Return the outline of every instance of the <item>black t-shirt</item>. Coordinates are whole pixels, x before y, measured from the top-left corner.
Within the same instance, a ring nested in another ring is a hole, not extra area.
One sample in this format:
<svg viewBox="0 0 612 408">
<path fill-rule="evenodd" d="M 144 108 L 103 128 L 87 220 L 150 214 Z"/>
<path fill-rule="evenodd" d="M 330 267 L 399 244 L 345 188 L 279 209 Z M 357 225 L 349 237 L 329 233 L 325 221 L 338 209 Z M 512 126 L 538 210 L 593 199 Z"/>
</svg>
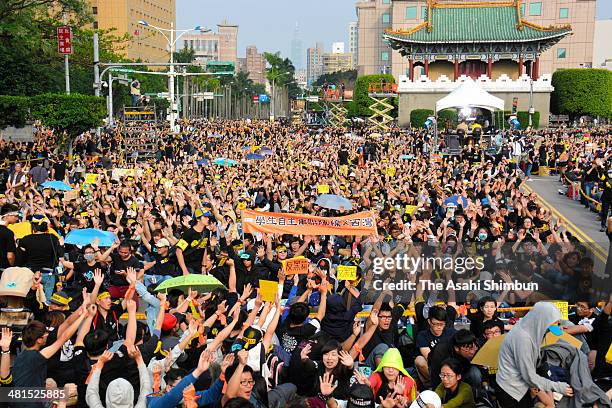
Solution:
<svg viewBox="0 0 612 408">
<path fill-rule="evenodd" d="M 374 348 L 380 344 L 386 344 L 390 347 L 394 347 L 394 342 L 393 325 L 387 330 L 380 330 L 380 328 L 377 328 L 369 342 L 363 347 L 363 354 L 366 358 L 374 349 Z"/>
<path fill-rule="evenodd" d="M 105 319 L 99 311 L 95 314 L 92 324 L 91 330 L 101 329 L 106 331 L 109 335 L 109 344 L 121 338 L 119 322 L 119 317 L 123 314 L 124 310 L 121 303 L 113 303 L 107 314 Z"/>
<path fill-rule="evenodd" d="M 436 337 L 431 332 L 431 330 L 427 329 L 419 332 L 416 337 L 416 343 L 417 349 L 428 347 L 432 349 L 442 340 L 447 338 L 453 335 L 456 329 L 445 327 L 441 335 Z"/>
<path fill-rule="evenodd" d="M 348 163 L 349 152 L 345 149 L 343 149 L 338 152 L 339 165 L 347 165 Z"/>
<path fill-rule="evenodd" d="M 310 339 L 320 328 L 320 322 L 316 319 L 311 319 L 309 322 L 303 325 L 291 328 L 287 322 L 280 326 L 277 333 L 279 336 L 282 347 L 288 352 L 291 353 L 295 350 L 302 340 Z"/>
<path fill-rule="evenodd" d="M 58 238 L 54 235 L 47 233 L 42 233 L 38 234 L 31 234 L 26 236 L 19 240 L 19 247 L 22 253 L 22 260 L 20 264 L 29 268 L 33 271 L 38 271 L 44 268 L 54 268 L 59 258 L 63 253 Z"/>
<path fill-rule="evenodd" d="M 48 373 L 47 372 L 48 377 L 53 378 L 57 383 L 59 387 L 63 387 L 67 383 L 73 382 L 75 372 L 72 360 L 74 353 L 74 346 L 71 340 L 68 340 L 48 361 L 47 367 Z M 56 328 L 55 330 L 50 331 L 47 340 L 47 344 L 53 344 L 57 339 L 58 332 Z"/>
<path fill-rule="evenodd" d="M 0 268 L 6 268 L 10 266 L 8 262 L 7 253 L 16 253 L 16 248 L 15 244 L 14 233 L 4 225 L 0 225 Z"/>
<path fill-rule="evenodd" d="M 93 278 L 95 269 L 105 270 L 104 268 L 100 263 L 96 262 L 93 266 L 89 266 L 87 262 L 83 261 L 74 263 L 74 271 L 73 280 L 76 285 L 80 288 L 87 287 L 88 292 L 92 292 L 95 285 Z"/>
<path fill-rule="evenodd" d="M 128 286 L 129 284 L 126 279 L 124 275 L 117 274 L 116 272 L 122 271 L 126 271 L 130 267 L 134 268 L 137 270 L 144 268 L 143 267 L 142 263 L 136 258 L 132 255 L 127 260 L 123 260 L 116 252 L 110 255 L 112 260 L 110 272 L 110 284 L 113 286 Z"/>
<path fill-rule="evenodd" d="M 196 231 L 194 228 L 190 228 L 182 235 L 180 241 L 175 245 L 182 250 L 185 263 L 187 267 L 190 267 L 197 272 L 201 271 L 202 260 L 204 253 L 209 241 L 210 232 L 206 229 L 201 232 Z"/>
<path fill-rule="evenodd" d="M 56 163 L 53 166 L 54 171 L 55 171 L 54 175 L 54 179 L 57 180 L 64 180 L 66 175 L 67 163 L 64 161 Z"/>
<path fill-rule="evenodd" d="M 24 350 L 17 355 L 12 370 L 14 387 L 37 388 L 45 388 L 47 373 L 47 360 L 38 350 Z M 46 406 L 44 403 L 24 403 L 19 405 L 19 407 L 35 407 L 37 408 Z"/>
<path fill-rule="evenodd" d="M 597 378 L 612 377 L 612 364 L 606 363 L 606 355 L 612 344 L 612 320 L 609 315 L 602 311 L 602 312 L 594 322 L 594 330 L 593 334 L 598 339 L 597 346 L 597 351 L 595 367 L 592 373 L 593 378 Z"/>
<path fill-rule="evenodd" d="M 178 267 L 178 262 L 175 254 L 173 251 L 168 253 L 167 257 L 163 257 L 157 253 L 155 254 L 156 264 L 152 269 L 148 271 L 148 274 L 155 275 L 174 276 L 174 277 L 182 275 L 182 273 Z"/>
</svg>

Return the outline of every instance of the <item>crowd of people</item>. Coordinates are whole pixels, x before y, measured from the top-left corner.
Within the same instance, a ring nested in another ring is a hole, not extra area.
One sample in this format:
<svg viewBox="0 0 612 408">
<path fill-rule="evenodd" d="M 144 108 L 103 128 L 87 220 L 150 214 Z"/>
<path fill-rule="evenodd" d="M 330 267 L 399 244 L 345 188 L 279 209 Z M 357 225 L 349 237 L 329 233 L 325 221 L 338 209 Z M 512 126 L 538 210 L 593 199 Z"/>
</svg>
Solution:
<svg viewBox="0 0 612 408">
<path fill-rule="evenodd" d="M 607 218 L 611 196 L 610 128 L 590 132 L 590 145 L 575 143 L 579 131 L 498 132 L 485 147 L 469 136 L 459 156 L 435 154 L 434 138 L 425 131 L 393 129 L 383 135 L 365 127 L 349 133 L 259 121 L 201 121 L 184 122 L 179 133 L 156 127 L 160 143 L 154 160 L 126 160 L 122 126 L 84 134 L 74 141 L 71 158 L 57 148 L 58 134 L 41 126 L 33 143 L 0 142 L 0 203 L 0 285 L 10 289 L 16 275 L 25 276 L 27 291 L 18 301 L 33 315 L 29 324 L 2 328 L 0 371 L 1 387 L 62 389 L 66 397 L 14 406 L 185 407 L 495 407 L 612 406 L 612 292 L 606 260 L 600 260 L 522 186 L 537 167 L 555 168 L 567 175 L 579 169 L 602 185 L 602 224 L 612 237 L 612 219 Z M 246 210 L 295 216 L 335 218 L 370 213 L 374 220 L 370 234 L 353 233 L 349 225 L 338 235 L 318 234 L 315 226 L 283 235 L 247 228 Z M 156 291 L 159 284 L 187 275 L 212 275 L 219 284 L 208 290 L 185 286 Z M 70 234 L 85 228 L 110 232 L 117 238 L 108 245 L 95 238 L 83 246 L 65 242 Z M 288 274 L 288 260 L 305 258 L 309 265 L 305 273 Z M 325 193 L 341 197 L 340 206 L 319 201 Z M 70 185 L 70 192 L 43 186 L 50 180 Z M 263 280 L 279 284 L 272 298 L 264 290 Z M 28 223 L 31 233 L 19 234 L 14 226 Z M 482 356 L 493 350 L 494 362 L 482 363 Z M 16 308 L 6 296 L 4 312 Z M 576 339 L 573 348 L 557 338 Z M 355 273 L 346 278 L 338 270 L 347 268 Z M 572 305 L 569 314 L 554 305 Z"/>
</svg>

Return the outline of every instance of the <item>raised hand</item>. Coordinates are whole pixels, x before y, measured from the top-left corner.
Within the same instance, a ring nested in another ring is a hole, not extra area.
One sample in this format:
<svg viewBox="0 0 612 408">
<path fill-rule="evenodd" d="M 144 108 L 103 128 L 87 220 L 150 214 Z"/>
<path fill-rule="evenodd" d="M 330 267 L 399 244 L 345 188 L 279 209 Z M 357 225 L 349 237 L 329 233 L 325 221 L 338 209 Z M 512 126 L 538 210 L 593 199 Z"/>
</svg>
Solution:
<svg viewBox="0 0 612 408">
<path fill-rule="evenodd" d="M 312 347 L 310 343 L 309 344 L 305 344 L 307 345 L 301 350 L 300 354 L 301 360 L 305 360 L 309 358 L 309 355 L 312 349 Z"/>
<path fill-rule="evenodd" d="M 227 310 L 227 307 L 225 299 L 224 301 L 220 302 L 217 307 L 217 313 L 221 314 L 225 314 Z"/>
<path fill-rule="evenodd" d="M 94 275 L 93 277 L 94 283 L 96 286 L 100 286 L 102 285 L 104 281 L 104 277 L 100 268 L 96 268 L 94 271 Z"/>
<path fill-rule="evenodd" d="M 13 334 L 11 330 L 7 327 L 3 327 L 1 332 L 2 336 L 0 340 L 0 349 L 5 352 L 10 350 L 12 339 Z"/>
<path fill-rule="evenodd" d="M 246 365 L 248 360 L 248 353 L 246 350 L 242 349 L 237 354 L 238 359 L 240 364 L 242 365 Z"/>
<path fill-rule="evenodd" d="M 113 358 L 114 354 L 108 350 L 106 350 L 98 359 L 98 363 L 102 365 L 106 364 L 109 361 Z"/>
<path fill-rule="evenodd" d="M 129 357 L 135 361 L 138 364 L 143 361 L 141 353 L 138 347 L 133 345 L 129 345 L 131 346 L 128 346 L 128 353 Z"/>
<path fill-rule="evenodd" d="M 126 303 L 128 314 L 132 314 L 136 313 L 137 307 L 136 302 L 132 299 L 128 299 L 127 298 Z"/>
<path fill-rule="evenodd" d="M 352 333 L 355 337 L 359 337 L 359 336 L 361 333 L 361 323 L 359 319 L 357 317 L 353 323 L 352 329 Z"/>
<path fill-rule="evenodd" d="M 363 385 L 370 385 L 369 383 L 369 379 L 360 371 L 356 369 L 353 372 L 357 382 Z"/>
<path fill-rule="evenodd" d="M 320 391 L 322 395 L 327 396 L 331 395 L 334 392 L 338 385 L 336 381 L 336 383 L 334 383 L 334 377 L 333 375 L 329 373 L 325 373 L 321 378 L 320 376 Z"/>
<path fill-rule="evenodd" d="M 223 360 L 221 366 L 221 372 L 224 373 L 225 373 L 226 369 L 232 365 L 234 363 L 235 359 L 235 355 L 233 353 L 229 353 L 231 354 L 226 355 Z"/>
<path fill-rule="evenodd" d="M 369 318 L 371 322 L 374 326 L 377 326 L 379 321 L 378 316 L 378 312 L 377 310 L 373 310 L 370 314 Z"/>
<path fill-rule="evenodd" d="M 135 284 L 137 280 L 137 274 L 136 270 L 132 267 L 128 267 L 126 271 L 127 271 L 126 279 L 131 285 L 135 285 Z"/>
<path fill-rule="evenodd" d="M 344 365 L 350 368 L 354 368 L 354 360 L 352 356 L 347 352 L 343 350 L 339 352 L 340 358 L 340 362 Z"/>
</svg>

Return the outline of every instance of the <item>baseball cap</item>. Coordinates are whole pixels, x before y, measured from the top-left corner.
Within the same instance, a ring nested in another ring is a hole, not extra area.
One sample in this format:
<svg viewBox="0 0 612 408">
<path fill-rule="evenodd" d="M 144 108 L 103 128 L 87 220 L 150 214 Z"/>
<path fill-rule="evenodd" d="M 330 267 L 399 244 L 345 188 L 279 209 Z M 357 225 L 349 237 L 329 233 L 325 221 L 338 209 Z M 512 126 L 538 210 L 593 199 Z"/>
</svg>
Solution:
<svg viewBox="0 0 612 408">
<path fill-rule="evenodd" d="M 208 217 L 212 216 L 212 213 L 208 212 L 210 211 L 205 211 L 201 208 L 197 208 L 195 212 L 195 218 Z"/>
<path fill-rule="evenodd" d="M 352 386 L 349 391 L 349 396 L 347 402 L 347 408 L 374 408 L 375 404 L 375 400 L 374 395 L 371 389 L 368 385 L 362 384 L 357 383 Z"/>
<path fill-rule="evenodd" d="M 164 247 L 170 247 L 170 245 L 169 241 L 165 238 L 162 238 L 154 245 L 159 248 Z"/>
</svg>

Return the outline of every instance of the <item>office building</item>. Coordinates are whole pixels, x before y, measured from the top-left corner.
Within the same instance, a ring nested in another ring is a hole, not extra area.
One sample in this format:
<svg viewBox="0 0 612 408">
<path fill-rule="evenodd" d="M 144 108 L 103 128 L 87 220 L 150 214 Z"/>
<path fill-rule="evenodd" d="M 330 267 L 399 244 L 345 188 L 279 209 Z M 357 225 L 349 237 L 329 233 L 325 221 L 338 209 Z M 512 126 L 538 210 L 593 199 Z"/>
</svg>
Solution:
<svg viewBox="0 0 612 408">
<path fill-rule="evenodd" d="M 296 70 L 303 68 L 303 62 L 302 41 L 300 38 L 299 31 L 299 26 L 297 22 L 296 23 L 293 38 L 291 44 L 291 60 Z"/>
<path fill-rule="evenodd" d="M 197 62 L 204 65 L 210 61 L 218 61 L 231 62 L 238 66 L 237 48 L 238 26 L 225 22 L 217 25 L 217 32 L 212 31 L 204 33 L 187 33 L 181 37 L 183 48 L 189 48 L 194 50 L 195 58 Z"/>
<path fill-rule="evenodd" d="M 391 48 L 383 37 L 385 30 L 395 31 L 412 29 L 427 22 L 427 5 L 450 8 L 473 5 L 478 2 L 484 5 L 500 3 L 511 4 L 520 11 L 521 16 L 531 23 L 544 28 L 554 26 L 571 26 L 573 35 L 565 37 L 553 47 L 540 54 L 540 73 L 551 73 L 560 68 L 576 68 L 593 66 L 593 39 L 595 23 L 595 12 L 596 0 L 421 0 L 361 0 L 356 3 L 356 10 L 358 18 L 358 64 L 359 74 L 391 73 L 397 78 L 401 75 L 406 75 L 409 61 Z M 484 24 L 488 22 L 467 20 L 456 22 L 465 26 Z"/>
<path fill-rule="evenodd" d="M 357 66 L 358 52 L 358 27 L 357 22 L 351 22 L 349 25 L 349 47 L 348 52 L 352 53 L 354 57 L 354 66 Z"/>
<path fill-rule="evenodd" d="M 251 45 L 246 48 L 245 66 L 246 70 L 249 74 L 249 78 L 256 83 L 265 84 L 266 80 L 265 76 L 266 62 L 264 55 L 259 53 L 255 45 Z"/>
<path fill-rule="evenodd" d="M 599 20 L 595 21 L 595 26 L 593 46 L 593 68 L 599 68 L 612 69 L 612 19 L 607 19 L 605 20 Z"/>
<path fill-rule="evenodd" d="M 322 75 L 323 67 L 323 56 L 324 48 L 322 43 L 317 43 L 314 48 L 307 48 L 307 68 L 306 66 L 307 73 L 307 85 L 310 86 Z"/>
<path fill-rule="evenodd" d="M 354 70 L 354 61 L 352 53 L 336 52 L 330 53 L 324 53 L 322 58 L 323 62 L 323 66 L 322 73 L 327 74 L 342 71 Z"/>
<path fill-rule="evenodd" d="M 141 20 L 164 29 L 170 29 L 173 25 L 176 29 L 176 0 L 150 0 L 146 1 L 128 0 L 89 0 L 94 20 L 92 28 L 102 30 L 115 29 L 116 35 L 121 36 L 127 33 L 132 37 L 127 44 L 121 43 L 117 51 L 123 54 L 127 58 L 136 60 L 140 59 L 147 62 L 165 62 L 169 61 L 168 41 L 156 30 L 137 23 Z"/>
</svg>

